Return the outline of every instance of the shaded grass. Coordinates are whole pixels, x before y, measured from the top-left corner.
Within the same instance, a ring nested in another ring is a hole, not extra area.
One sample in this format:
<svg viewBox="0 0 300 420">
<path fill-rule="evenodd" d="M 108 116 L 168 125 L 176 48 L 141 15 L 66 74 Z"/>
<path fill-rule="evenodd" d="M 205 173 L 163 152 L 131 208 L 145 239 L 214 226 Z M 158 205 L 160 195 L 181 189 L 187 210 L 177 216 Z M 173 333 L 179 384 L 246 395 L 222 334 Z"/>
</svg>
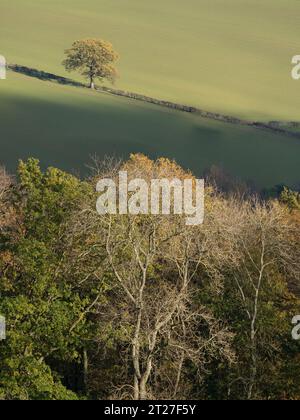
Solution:
<svg viewBox="0 0 300 420">
<path fill-rule="evenodd" d="M 254 129 L 221 123 L 143 103 L 93 92 L 84 89 L 58 85 L 40 81 L 12 73 L 7 80 L 0 84 L 0 128 L 1 162 L 6 164 L 11 170 L 15 170 L 16 159 L 32 156 L 39 158 L 44 166 L 52 165 L 68 170 L 79 170 L 86 172 L 85 164 L 89 161 L 90 155 L 96 154 L 102 157 L 106 154 L 125 157 L 130 153 L 143 152 L 151 157 L 164 156 L 176 159 L 181 165 L 194 171 L 197 175 L 201 175 L 202 171 L 212 165 L 217 165 L 245 180 L 253 180 L 261 187 L 270 187 L 276 184 L 284 183 L 293 186 L 299 184 L 300 144 L 299 140 Z"/>
</svg>

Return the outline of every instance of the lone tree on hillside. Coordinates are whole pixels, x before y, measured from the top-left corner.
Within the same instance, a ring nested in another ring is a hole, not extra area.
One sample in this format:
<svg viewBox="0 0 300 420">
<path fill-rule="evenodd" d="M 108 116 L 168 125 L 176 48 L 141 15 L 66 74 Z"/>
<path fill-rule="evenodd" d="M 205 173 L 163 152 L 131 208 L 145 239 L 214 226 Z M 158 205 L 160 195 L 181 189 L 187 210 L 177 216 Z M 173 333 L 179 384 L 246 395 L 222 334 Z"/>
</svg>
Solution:
<svg viewBox="0 0 300 420">
<path fill-rule="evenodd" d="M 115 52 L 111 43 L 100 39 L 84 39 L 86 40 L 75 41 L 70 49 L 66 49 L 65 53 L 67 57 L 63 62 L 63 64 L 68 72 L 77 70 L 81 72 L 81 74 L 89 79 L 91 89 L 95 89 L 95 79 L 105 80 L 104 79 L 114 82 L 118 75 L 117 71 L 114 65 L 120 56 Z"/>
</svg>

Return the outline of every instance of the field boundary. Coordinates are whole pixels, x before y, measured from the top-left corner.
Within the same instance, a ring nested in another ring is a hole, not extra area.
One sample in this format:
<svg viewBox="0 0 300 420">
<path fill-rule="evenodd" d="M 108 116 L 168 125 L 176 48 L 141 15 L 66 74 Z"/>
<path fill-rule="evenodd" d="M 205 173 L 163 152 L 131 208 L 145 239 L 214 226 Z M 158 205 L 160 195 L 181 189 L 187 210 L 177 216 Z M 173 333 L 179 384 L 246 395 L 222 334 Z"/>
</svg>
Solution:
<svg viewBox="0 0 300 420">
<path fill-rule="evenodd" d="M 100 93 L 104 93 L 148 103 L 183 112 L 194 114 L 204 118 L 226 123 L 243 126 L 246 126 L 292 137 L 300 139 L 300 132 L 295 132 L 283 127 L 283 123 L 279 121 L 266 122 L 266 123 L 255 121 L 241 119 L 217 113 L 210 112 L 199 108 L 173 102 L 162 100 L 136 93 L 103 86 L 96 86 L 96 91 Z M 19 73 L 45 81 L 58 83 L 63 85 L 67 85 L 75 87 L 88 88 L 86 84 L 75 81 L 73 79 L 67 78 L 54 74 L 16 64 L 9 64 L 8 69 L 17 73 Z M 290 122 L 286 124 L 294 128 L 300 128 L 300 122 Z"/>
</svg>

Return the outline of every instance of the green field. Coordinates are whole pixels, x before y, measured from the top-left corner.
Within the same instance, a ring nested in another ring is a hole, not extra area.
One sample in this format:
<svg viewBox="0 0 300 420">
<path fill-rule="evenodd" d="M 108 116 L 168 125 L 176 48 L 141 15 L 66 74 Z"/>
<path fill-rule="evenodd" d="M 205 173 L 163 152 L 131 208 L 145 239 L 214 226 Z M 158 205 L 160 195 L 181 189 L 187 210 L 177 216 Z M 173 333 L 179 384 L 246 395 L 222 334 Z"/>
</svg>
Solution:
<svg viewBox="0 0 300 420">
<path fill-rule="evenodd" d="M 6 163 L 10 170 L 15 170 L 16 159 L 32 156 L 39 158 L 44 166 L 54 165 L 67 170 L 78 170 L 85 171 L 91 155 L 103 155 L 127 156 L 131 152 L 143 152 L 151 157 L 164 156 L 174 158 L 185 167 L 191 169 L 197 174 L 214 164 L 223 167 L 234 175 L 247 180 L 254 180 L 260 187 L 270 187 L 280 183 L 295 185 L 300 182 L 299 171 L 300 141 L 296 139 L 274 134 L 251 128 L 222 123 L 177 111 L 171 111 L 161 107 L 140 102 L 98 93 L 80 88 L 68 87 L 41 81 L 10 72 L 6 81 L 0 84 L 0 92 L 1 162 Z"/>
<path fill-rule="evenodd" d="M 67 75 L 62 66 L 63 52 L 76 38 L 97 37 L 111 40 L 122 57 L 118 65 L 121 76 L 116 87 L 159 98 L 197 106 L 209 111 L 258 120 L 299 121 L 300 97 L 300 82 L 291 80 L 291 56 L 300 53 L 300 38 L 299 29 L 300 1 L 291 0 L 169 0 L 149 2 L 138 0 L 1 0 L 0 52 L 11 63 L 15 63 L 62 75 Z M 101 157 L 106 154 L 125 157 L 134 152 L 143 152 L 152 157 L 163 156 L 174 158 L 181 164 L 199 174 L 212 165 L 218 165 L 238 178 L 254 181 L 259 187 L 269 187 L 284 183 L 294 187 L 300 184 L 300 140 L 251 128 L 226 124 L 179 112 L 174 112 L 161 107 L 89 91 L 85 89 L 56 85 L 9 72 L 7 81 L 0 81 L 0 129 L 1 163 L 15 171 L 17 159 L 32 156 L 39 158 L 44 165 L 54 165 L 68 170 L 83 171 L 91 156 L 96 154 Z M 71 77 L 81 80 L 75 72 Z"/>
<path fill-rule="evenodd" d="M 184 2 L 180 0 L 32 0 L 1 0 L 0 51 L 11 62 L 35 67 L 64 75 L 61 65 L 64 50 L 76 39 L 87 37 L 98 37 L 110 40 L 121 55 L 119 66 L 121 76 L 118 87 L 161 98 L 199 106 L 207 110 L 259 120 L 299 120 L 300 98 L 300 82 L 293 81 L 290 76 L 292 55 L 300 54 L 300 34 L 299 29 L 300 1 L 294 0 L 188 0 Z"/>
</svg>

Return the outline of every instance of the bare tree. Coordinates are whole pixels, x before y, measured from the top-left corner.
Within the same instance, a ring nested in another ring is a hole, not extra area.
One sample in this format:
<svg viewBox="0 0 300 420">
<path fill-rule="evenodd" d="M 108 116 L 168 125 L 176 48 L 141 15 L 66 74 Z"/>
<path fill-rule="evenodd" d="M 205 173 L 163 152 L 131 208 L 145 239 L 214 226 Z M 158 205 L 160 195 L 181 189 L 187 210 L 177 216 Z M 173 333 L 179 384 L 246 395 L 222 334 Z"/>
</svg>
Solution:
<svg viewBox="0 0 300 420">
<path fill-rule="evenodd" d="M 11 176 L 9 176 L 4 167 L 0 167 L 0 232 L 9 229 L 15 222 L 15 212 L 14 212 L 11 204 L 9 195 L 11 187 L 13 183 L 13 180 Z"/>
<path fill-rule="evenodd" d="M 157 367 L 156 355 L 163 341 L 173 364 L 178 366 L 176 381 L 173 385 L 173 395 L 177 393 L 184 362 L 187 358 L 195 363 L 200 370 L 204 362 L 204 353 L 215 352 L 229 358 L 234 358 L 228 346 L 232 335 L 213 316 L 209 311 L 193 302 L 193 296 L 195 289 L 193 284 L 200 272 L 201 265 L 209 263 L 205 253 L 207 249 L 201 249 L 194 230 L 179 225 L 178 220 L 172 222 L 148 216 L 142 220 L 138 217 L 130 218 L 125 226 L 110 218 L 107 232 L 106 247 L 108 262 L 123 291 L 127 302 L 133 309 L 132 323 L 134 332 L 131 339 L 132 363 L 134 370 L 134 399 L 146 399 L 148 395 L 147 386 L 153 372 Z M 204 322 L 209 332 L 207 337 L 198 333 L 198 327 Z M 156 273 L 157 267 L 164 265 L 164 270 Z M 126 260 L 125 253 L 130 257 L 129 262 L 124 264 Z M 120 237 L 125 238 L 121 242 Z M 155 280 L 156 275 L 160 277 Z"/>
<path fill-rule="evenodd" d="M 299 278 L 300 258 L 299 250 L 292 242 L 294 228 L 290 221 L 286 209 L 275 202 L 269 203 L 262 203 L 256 200 L 232 203 L 232 212 L 239 215 L 239 231 L 236 237 L 236 268 L 234 272 L 234 277 L 244 312 L 249 321 L 249 329 L 246 333 L 249 337 L 251 358 L 249 378 L 245 380 L 247 391 L 247 396 L 249 400 L 253 398 L 258 374 L 258 355 L 257 344 L 259 329 L 259 322 L 261 303 L 261 295 L 271 283 L 274 276 L 272 269 L 282 270 L 286 274 Z"/>
<path fill-rule="evenodd" d="M 0 167 L 0 200 L 2 200 L 4 196 L 7 192 L 12 182 L 12 180 L 10 176 L 7 173 L 5 169 L 6 168 Z"/>
<path fill-rule="evenodd" d="M 178 398 L 179 390 L 182 397 L 184 385 L 183 377 L 188 361 L 194 365 L 201 377 L 208 362 L 215 357 L 221 357 L 232 362 L 234 358 L 234 353 L 231 348 L 232 334 L 226 325 L 215 317 L 209 309 L 200 304 L 196 297 L 199 283 L 209 281 L 215 293 L 222 293 L 220 267 L 233 259 L 232 248 L 229 243 L 224 244 L 227 229 L 222 229 L 225 220 L 230 221 L 229 211 L 225 219 L 220 216 L 224 213 L 225 201 L 216 199 L 214 205 L 208 200 L 210 209 L 204 226 L 196 227 L 187 227 L 183 216 L 156 216 L 130 215 L 118 216 L 106 215 L 101 217 L 96 213 L 94 200 L 83 204 L 80 214 L 75 215 L 70 235 L 70 246 L 74 255 L 75 264 L 86 268 L 79 270 L 82 274 L 81 285 L 104 277 L 111 277 L 110 296 L 114 305 L 102 306 L 97 302 L 93 309 L 97 312 L 99 321 L 112 325 L 117 330 L 122 330 L 123 341 L 128 342 L 120 355 L 125 365 L 129 367 L 127 375 L 114 392 L 116 396 L 130 395 L 135 399 L 160 398 Z M 173 163 L 169 165 L 164 161 L 153 167 L 147 164 L 125 166 L 131 177 L 154 178 L 161 176 L 174 178 L 174 174 L 184 176 Z M 86 243 L 85 247 L 77 249 L 76 244 Z M 112 169 L 112 178 L 116 172 Z"/>
</svg>

